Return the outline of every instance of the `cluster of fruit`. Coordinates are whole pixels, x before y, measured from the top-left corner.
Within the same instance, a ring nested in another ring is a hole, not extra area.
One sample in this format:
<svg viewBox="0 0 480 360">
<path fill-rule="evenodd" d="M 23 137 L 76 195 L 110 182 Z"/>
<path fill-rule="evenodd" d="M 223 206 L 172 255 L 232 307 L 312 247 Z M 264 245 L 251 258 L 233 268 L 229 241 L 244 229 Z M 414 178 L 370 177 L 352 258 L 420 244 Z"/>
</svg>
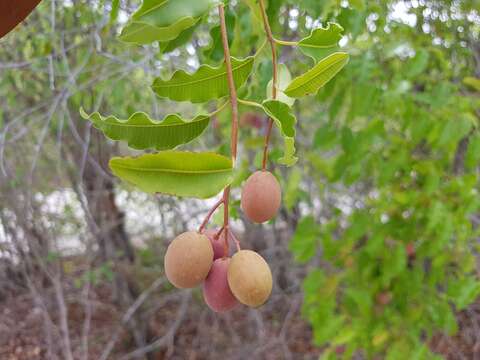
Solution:
<svg viewBox="0 0 480 360">
<path fill-rule="evenodd" d="M 234 234 L 219 230 L 207 230 L 203 232 L 191 231 L 183 233 L 176 237 L 168 247 L 164 262 L 166 276 L 171 283 L 178 288 L 193 288 L 203 283 L 203 293 L 205 301 L 210 308 L 218 313 L 233 309 L 239 302 L 250 307 L 257 307 L 265 303 L 270 295 L 272 288 L 272 274 L 267 262 L 255 251 L 239 249 L 230 259 L 228 242 L 234 237 L 225 234 Z M 267 221 L 274 217 L 280 207 L 281 199 L 281 191 L 279 183 L 271 173 L 266 171 L 257 171 L 247 179 L 241 195 L 241 207 L 247 217 L 253 222 L 260 223 Z"/>
</svg>

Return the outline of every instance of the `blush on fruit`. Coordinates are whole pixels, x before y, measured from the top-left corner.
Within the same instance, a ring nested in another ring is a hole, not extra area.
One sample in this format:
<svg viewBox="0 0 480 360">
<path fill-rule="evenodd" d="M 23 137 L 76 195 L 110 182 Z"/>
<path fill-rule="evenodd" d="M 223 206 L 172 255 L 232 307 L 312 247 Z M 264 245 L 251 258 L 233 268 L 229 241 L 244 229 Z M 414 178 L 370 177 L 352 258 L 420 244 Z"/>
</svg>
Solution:
<svg viewBox="0 0 480 360">
<path fill-rule="evenodd" d="M 214 238 L 217 233 L 218 233 L 219 229 L 208 229 L 203 233 L 207 236 L 211 243 L 213 248 L 214 254 L 214 260 L 215 260 L 224 256 L 224 246 L 225 232 L 223 231 L 217 239 Z M 231 240 L 231 238 L 229 235 L 229 240 Z"/>
<path fill-rule="evenodd" d="M 167 249 L 164 260 L 165 272 L 168 279 L 176 288 L 192 288 L 200 284 L 207 276 L 213 261 L 213 249 L 209 239 L 204 235 L 194 231 L 190 231 L 181 234 L 174 239 L 170 244 Z"/>
<path fill-rule="evenodd" d="M 238 303 L 238 302 L 232 293 L 228 284 L 227 277 L 228 266 L 231 260 L 230 258 L 219 258 L 213 262 L 213 264 L 203 286 L 203 295 L 206 303 L 214 312 L 225 312 L 234 308 Z"/>
<path fill-rule="evenodd" d="M 271 219 L 275 216 L 279 209 L 281 204 L 281 190 L 280 185 L 274 175 L 267 171 L 255 171 L 247 180 L 242 190 L 241 199 L 241 208 L 249 219 L 253 222 L 258 223 L 262 223 Z"/>
<path fill-rule="evenodd" d="M 232 292 L 239 302 L 251 307 L 257 307 L 265 303 L 270 295 L 272 288 L 272 275 L 269 267 L 266 261 L 256 252 L 249 250 L 241 250 L 234 255 L 231 260 L 228 269 L 227 275 L 228 283 Z"/>
</svg>

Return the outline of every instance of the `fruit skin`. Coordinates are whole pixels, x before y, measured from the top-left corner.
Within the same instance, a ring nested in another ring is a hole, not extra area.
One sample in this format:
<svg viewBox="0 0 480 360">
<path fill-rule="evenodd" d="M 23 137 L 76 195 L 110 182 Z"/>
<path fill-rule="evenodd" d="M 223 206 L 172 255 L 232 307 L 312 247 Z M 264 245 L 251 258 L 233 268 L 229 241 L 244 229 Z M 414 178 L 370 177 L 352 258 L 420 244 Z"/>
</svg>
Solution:
<svg viewBox="0 0 480 360">
<path fill-rule="evenodd" d="M 272 275 L 269 267 L 266 261 L 256 252 L 249 250 L 241 250 L 234 255 L 231 260 L 228 269 L 227 275 L 228 283 L 232 292 L 239 302 L 251 307 L 257 307 L 265 303 L 270 295 L 272 288 Z"/>
<path fill-rule="evenodd" d="M 207 276 L 213 261 L 213 249 L 209 239 L 204 235 L 194 231 L 190 231 L 181 234 L 174 239 L 170 244 L 167 249 L 164 260 L 165 272 L 168 279 L 176 288 L 193 288 L 200 284 Z"/>
<path fill-rule="evenodd" d="M 215 260 L 224 256 L 224 246 L 225 232 L 223 231 L 220 236 L 216 239 L 213 237 L 218 233 L 219 229 L 207 229 L 204 233 L 209 239 L 212 245 L 214 253 L 214 257 L 213 259 Z M 229 235 L 229 240 L 231 240 L 231 238 Z"/>
<path fill-rule="evenodd" d="M 203 286 L 203 295 L 206 303 L 214 312 L 225 312 L 230 310 L 237 306 L 238 302 L 232 293 L 228 284 L 227 277 L 228 266 L 231 260 L 230 258 L 219 258 L 213 262 L 213 264 Z"/>
<path fill-rule="evenodd" d="M 258 223 L 262 223 L 271 219 L 276 215 L 280 207 L 282 197 L 280 184 L 273 174 L 267 171 L 255 171 L 247 180 L 242 190 L 241 201 L 241 208 L 249 219 L 253 222 Z"/>
</svg>

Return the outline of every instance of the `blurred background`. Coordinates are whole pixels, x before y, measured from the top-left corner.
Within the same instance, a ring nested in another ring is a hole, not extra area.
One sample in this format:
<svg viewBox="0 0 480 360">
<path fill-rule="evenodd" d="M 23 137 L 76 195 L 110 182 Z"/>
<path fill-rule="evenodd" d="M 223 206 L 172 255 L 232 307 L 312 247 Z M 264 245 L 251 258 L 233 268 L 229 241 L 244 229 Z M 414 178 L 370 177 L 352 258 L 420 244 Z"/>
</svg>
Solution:
<svg viewBox="0 0 480 360">
<path fill-rule="evenodd" d="M 107 160 L 115 154 L 137 154 L 123 145 L 108 140 L 79 115 L 79 107 L 124 118 L 141 109 L 157 119 L 176 111 L 188 117 L 213 108 L 185 103 L 178 104 L 156 98 L 149 86 L 155 76 L 169 77 L 175 68 L 193 71 L 202 63 L 220 64 L 223 50 L 211 38 L 219 37 L 216 11 L 178 48 L 167 54 L 160 46 L 132 46 L 116 39 L 131 14 L 141 5 L 139 0 L 43 0 L 26 21 L 0 40 L 0 359 L 251 359 L 480 359 L 480 283 L 478 279 L 478 244 L 480 217 L 479 178 L 480 142 L 480 4 L 478 0 L 367 1 L 363 0 L 271 0 L 267 11 L 276 38 L 292 41 L 306 37 L 313 28 L 335 21 L 345 29 L 340 46 L 352 56 L 347 67 L 318 94 L 296 103 L 298 164 L 288 169 L 276 164 L 284 140 L 274 131 L 271 168 L 283 184 L 283 206 L 275 221 L 257 226 L 245 219 L 239 208 L 239 184 L 261 164 L 261 150 L 267 122 L 263 115 L 242 107 L 239 167 L 232 202 L 233 229 L 244 247 L 258 251 L 269 261 L 274 277 L 273 295 L 259 310 L 240 307 L 227 314 L 214 314 L 203 302 L 201 288 L 188 291 L 174 289 L 164 278 L 163 257 L 166 247 L 176 234 L 198 227 L 215 199 L 204 201 L 143 194 L 112 177 Z M 229 1 L 227 19 L 233 56 L 242 57 L 252 54 L 264 38 L 255 0 Z M 217 116 L 203 137 L 187 147 L 229 153 L 229 114 Z M 273 69 L 266 50 L 256 63 L 255 74 L 239 95 L 255 100 L 263 97 Z M 313 65 L 312 59 L 289 47 L 281 47 L 280 60 L 297 76 Z M 222 220 L 214 216 L 212 228 Z"/>
</svg>

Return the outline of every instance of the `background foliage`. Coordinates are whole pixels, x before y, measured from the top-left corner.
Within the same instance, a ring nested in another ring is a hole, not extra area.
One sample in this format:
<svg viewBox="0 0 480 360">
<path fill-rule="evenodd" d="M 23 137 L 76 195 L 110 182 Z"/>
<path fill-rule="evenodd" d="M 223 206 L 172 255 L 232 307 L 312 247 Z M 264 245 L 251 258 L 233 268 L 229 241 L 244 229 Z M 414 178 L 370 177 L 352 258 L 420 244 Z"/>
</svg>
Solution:
<svg viewBox="0 0 480 360">
<path fill-rule="evenodd" d="M 266 309 L 251 314 L 243 328 L 232 326 L 253 348 L 223 338 L 207 351 L 199 345 L 194 346 L 203 355 L 213 359 L 227 349 L 232 358 L 274 351 L 260 347 L 255 341 L 286 345 L 282 353 L 297 357 L 297 350 L 284 340 L 290 312 L 298 317 L 294 295 L 301 290 L 302 316 L 314 330 L 309 340 L 325 358 L 434 359 L 432 338 L 440 334 L 454 335 L 458 329 L 456 314 L 474 302 L 480 291 L 476 263 L 480 200 L 478 194 L 478 161 L 480 160 L 479 114 L 480 18 L 478 1 L 271 1 L 267 11 L 275 37 L 286 42 L 279 55 L 285 84 L 314 67 L 314 61 L 338 50 L 350 54 L 350 62 L 315 95 L 293 102 L 294 93 L 286 90 L 282 99 L 289 101 L 297 121 L 294 129 L 275 130 L 271 167 L 283 184 L 283 208 L 279 217 L 263 227 L 251 226 L 232 205 L 232 215 L 245 246 L 261 251 L 272 265 L 275 280 L 274 297 Z M 203 13 L 212 4 L 208 1 L 187 1 L 195 12 L 173 26 L 168 19 L 159 25 L 171 41 L 141 47 L 132 27 L 145 26 L 140 20 L 125 27 L 126 20 L 140 6 L 140 1 L 44 1 L 25 24 L 0 41 L 0 248 L 2 259 L 10 259 L 0 268 L 7 275 L 0 298 L 18 296 L 18 287 L 30 293 L 44 315 L 45 324 L 52 324 L 61 330 L 45 331 L 45 357 L 77 358 L 67 294 L 80 290 L 86 300 L 91 286 L 106 284 L 123 315 L 143 292 L 154 286 L 156 299 L 165 299 L 165 306 L 178 306 L 178 319 L 186 319 L 184 303 L 200 304 L 196 293 L 181 296 L 151 279 L 162 275 L 161 255 L 173 234 L 198 223 L 207 206 L 186 201 L 185 206 L 168 196 L 145 197 L 135 203 L 132 188 L 113 180 L 105 161 L 112 155 L 138 154 L 125 146 L 106 141 L 81 117 L 77 109 L 116 115 L 120 119 L 142 117 L 146 124 L 154 120 L 177 124 L 183 136 L 164 148 L 186 143 L 204 131 L 203 137 L 185 146 L 229 155 L 229 110 L 216 114 L 213 104 L 174 103 L 165 98 L 184 100 L 185 93 L 170 92 L 168 78 L 187 80 L 222 66 L 222 50 L 216 13 Z M 233 56 L 251 65 L 254 76 L 239 75 L 246 84 L 238 91 L 241 98 L 261 103 L 268 95 L 272 67 L 267 48 L 250 61 L 265 39 L 256 1 L 231 2 L 226 9 Z M 242 105 L 240 167 L 232 184 L 237 187 L 253 171 L 261 166 L 261 144 L 266 127 L 265 111 Z M 147 319 L 151 319 L 154 300 L 121 325 L 129 334 L 131 345 L 122 356 L 140 357 L 173 341 L 167 330 L 159 334 Z M 332 24 L 332 42 L 319 50 L 307 46 L 312 28 L 337 22 L 344 29 L 342 38 Z M 110 126 L 111 137 L 137 142 L 120 126 L 127 123 L 93 114 L 96 128 Z M 44 198 L 61 189 L 74 190 L 64 211 L 49 212 Z M 201 102 L 207 91 L 226 94 L 223 81 L 195 91 Z M 63 249 L 66 234 L 81 239 L 67 255 Z M 129 209 L 147 220 L 135 232 Z M 186 127 L 182 119 L 193 119 L 197 112 L 209 117 L 195 118 L 199 127 Z M 285 145 L 295 134 L 295 156 Z M 301 40 L 298 54 L 286 43 Z M 287 169 L 278 163 L 298 163 Z M 276 110 L 263 103 L 269 115 Z M 19 274 L 18 285 L 10 273 Z M 167 305 L 170 295 L 177 305 Z M 74 279 L 78 290 L 67 282 Z"/>
</svg>

